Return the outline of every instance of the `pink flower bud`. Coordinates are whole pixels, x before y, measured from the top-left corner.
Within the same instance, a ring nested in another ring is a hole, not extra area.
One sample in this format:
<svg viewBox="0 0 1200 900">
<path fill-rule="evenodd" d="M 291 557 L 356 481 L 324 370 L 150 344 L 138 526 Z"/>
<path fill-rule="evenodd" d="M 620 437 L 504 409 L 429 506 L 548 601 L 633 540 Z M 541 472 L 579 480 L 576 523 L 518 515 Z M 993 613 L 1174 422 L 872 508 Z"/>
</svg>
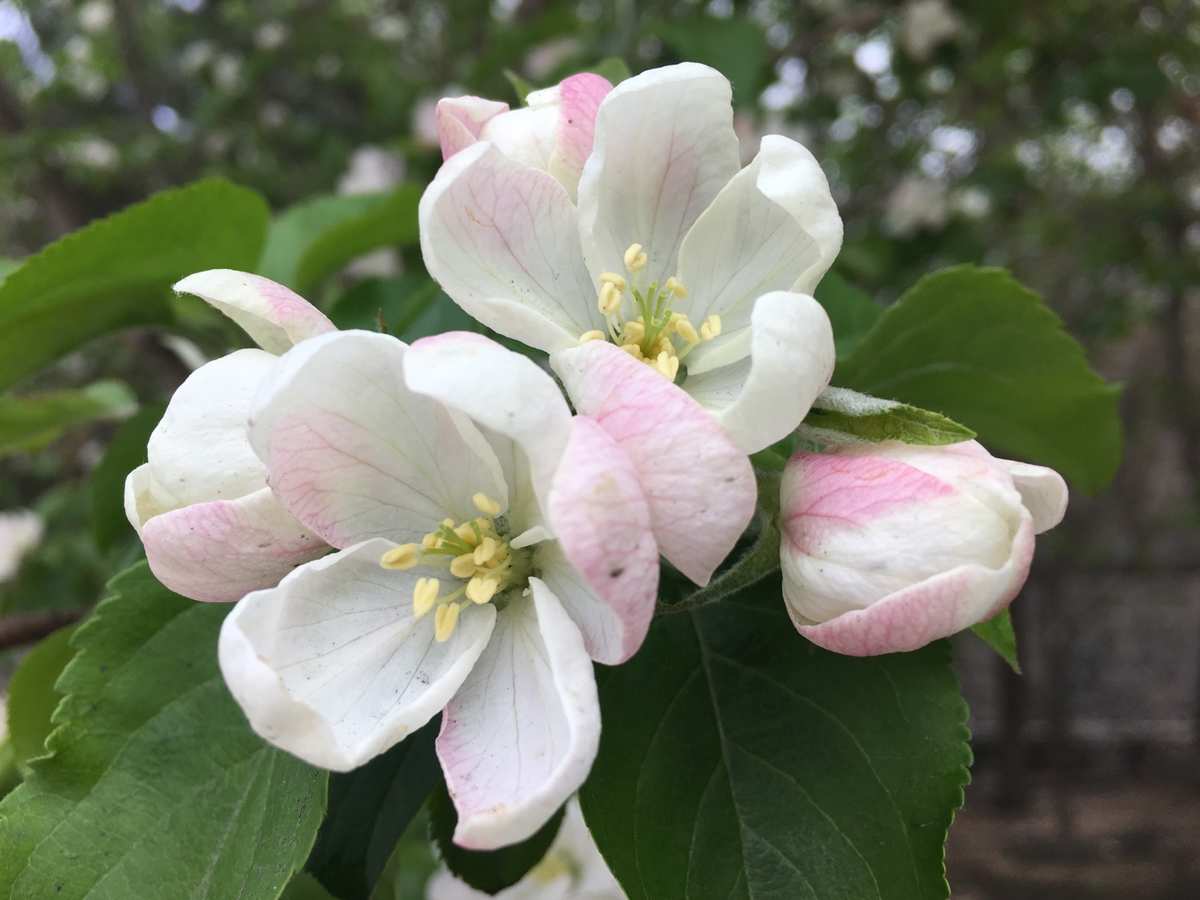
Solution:
<svg viewBox="0 0 1200 900">
<path fill-rule="evenodd" d="M 830 651 L 859 656 L 912 650 L 997 615 L 1015 598 L 1027 577 L 1034 550 L 1034 535 L 1057 525 L 1066 510 L 1066 484 L 1054 470 L 994 458 L 980 445 L 973 441 L 938 448 L 897 443 L 843 445 L 825 453 L 796 453 L 789 462 L 781 486 L 783 529 L 781 560 L 784 593 L 789 613 L 801 635 Z"/>
</svg>

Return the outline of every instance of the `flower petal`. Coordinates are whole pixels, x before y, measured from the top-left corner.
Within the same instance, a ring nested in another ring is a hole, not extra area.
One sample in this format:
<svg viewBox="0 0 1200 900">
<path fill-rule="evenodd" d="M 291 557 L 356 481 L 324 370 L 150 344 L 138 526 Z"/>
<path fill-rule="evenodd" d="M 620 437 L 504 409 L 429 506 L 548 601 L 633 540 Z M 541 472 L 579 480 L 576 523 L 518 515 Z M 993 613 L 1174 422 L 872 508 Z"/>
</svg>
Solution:
<svg viewBox="0 0 1200 900">
<path fill-rule="evenodd" d="M 578 629 L 545 584 L 536 578 L 530 578 L 530 596 L 517 597 L 500 613 L 491 640 L 463 687 L 446 708 L 436 749 L 459 817 L 454 842 L 471 849 L 492 849 L 523 840 L 535 833 L 584 782 L 597 752 L 600 729 L 600 713 L 592 666 Z"/>
<path fill-rule="evenodd" d="M 311 764 L 336 771 L 349 771 L 390 748 L 436 715 L 460 687 L 489 640 L 496 616 L 491 604 L 464 610 L 449 641 L 435 641 L 432 616 L 413 619 L 411 593 L 414 576 L 380 569 L 379 558 L 393 543 L 375 539 L 298 568 L 274 589 L 252 593 L 236 606 L 222 625 L 218 656 L 225 681 L 258 735 Z"/>
<path fill-rule="evenodd" d="M 1025 506 L 1032 514 L 1035 533 L 1040 534 L 1053 528 L 1060 523 L 1065 515 L 1068 503 L 1068 489 L 1061 475 L 1049 468 L 1003 459 L 996 459 L 1009 472 Z"/>
<path fill-rule="evenodd" d="M 719 314 L 728 333 L 748 325 L 756 298 L 772 290 L 810 294 L 835 258 L 842 241 L 842 223 L 822 169 L 808 150 L 795 141 L 775 135 L 763 137 L 759 154 L 723 188 L 685 237 L 680 251 L 679 276 L 690 291 L 687 310 L 697 323 L 710 314 Z"/>
<path fill-rule="evenodd" d="M 596 116 L 601 102 L 613 89 L 612 84 L 600 75 L 586 72 L 573 75 L 563 80 L 558 87 L 560 100 L 557 157 L 553 162 L 551 171 L 574 193 L 571 184 L 577 185 L 582 170 L 593 149 Z"/>
<path fill-rule="evenodd" d="M 327 546 L 288 514 L 266 487 L 238 499 L 196 503 L 147 519 L 140 533 L 150 567 L 157 579 L 173 591 L 196 600 L 212 602 L 232 602 L 255 590 L 274 586 L 295 567 L 327 552 Z"/>
<path fill-rule="evenodd" d="M 591 419 L 575 417 L 572 430 L 549 496 L 549 521 L 559 543 L 541 546 L 536 559 L 544 579 L 582 631 L 587 650 L 593 659 L 609 665 L 624 662 L 641 646 L 653 617 L 659 577 L 658 548 L 650 529 L 650 512 L 632 462 L 613 438 Z"/>
<path fill-rule="evenodd" d="M 787 608 L 799 633 L 817 645 L 833 652 L 854 656 L 868 656 L 915 650 L 937 639 L 949 636 L 999 613 L 1016 597 L 1027 578 L 1034 551 L 1034 532 L 1032 518 L 1027 511 L 1023 511 L 1011 554 L 1001 567 L 995 569 L 975 563 L 954 568 L 887 596 L 864 609 L 847 612 L 816 626 L 795 610 L 789 597 Z M 782 562 L 787 567 L 789 558 L 785 555 Z"/>
<path fill-rule="evenodd" d="M 730 83 L 720 72 L 695 62 L 652 69 L 619 83 L 600 105 L 595 127 L 594 148 L 581 177 L 579 187 L 579 218 L 588 265 L 595 278 L 605 271 L 621 272 L 624 251 L 634 242 L 643 244 L 650 260 L 642 275 L 646 281 L 662 282 L 676 271 L 680 244 L 690 228 L 739 168 L 738 142 L 733 127 Z"/>
<path fill-rule="evenodd" d="M 816 397 L 828 386 L 835 365 L 835 349 L 831 322 L 821 305 L 808 295 L 779 291 L 762 295 L 755 304 L 750 325 L 751 336 L 749 364 L 739 362 L 696 374 L 690 368 L 683 388 L 714 415 L 739 448 L 746 453 L 755 453 L 788 435 L 803 421 Z"/>
<path fill-rule="evenodd" d="M 464 332 L 452 332 L 416 341 L 408 351 L 405 363 L 405 377 L 410 390 L 433 398 L 515 443 L 527 458 L 539 504 L 544 510 L 551 482 L 566 446 L 571 426 L 570 410 L 553 379 L 533 361 L 482 336 Z M 519 503 L 517 483 L 513 485 L 513 504 Z M 538 523 L 523 521 L 516 524 L 523 529 Z M 518 461 L 510 467 L 516 471 L 525 467 Z M 519 470 L 514 476 L 520 481 Z"/>
<path fill-rule="evenodd" d="M 333 323 L 322 313 L 303 298 L 283 285 L 257 275 L 228 269 L 215 269 L 189 275 L 174 285 L 174 291 L 198 296 L 234 320 L 262 349 L 274 354 L 281 354 L 300 341 L 335 329 Z"/>
<path fill-rule="evenodd" d="M 419 210 L 422 253 L 426 267 L 450 297 L 469 314 L 500 333 L 545 350 L 573 345 L 585 331 L 604 326 L 596 304 L 597 288 L 583 264 L 575 209 L 564 187 L 545 172 L 516 163 L 489 142 L 479 142 L 446 162 L 422 197 Z M 526 309 L 514 316 L 514 307 Z"/>
<path fill-rule="evenodd" d="M 171 507 L 222 499 L 232 500 L 266 487 L 266 471 L 248 442 L 247 423 L 256 391 L 274 370 L 278 358 L 258 349 L 242 349 L 206 364 L 189 375 L 170 400 L 169 406 L 148 440 L 147 454 L 154 480 L 161 492 L 172 499 Z"/>
<path fill-rule="evenodd" d="M 594 341 L 553 355 L 550 362 L 562 380 L 579 413 L 596 419 L 629 455 L 650 505 L 653 534 L 663 555 L 696 584 L 706 584 L 717 566 L 728 554 L 752 517 L 758 492 L 750 463 L 712 416 L 682 390 L 647 366 L 607 342 Z"/>
<path fill-rule="evenodd" d="M 127 518 L 135 531 L 140 536 L 143 525 L 150 519 L 176 508 L 176 503 L 158 484 L 147 462 L 136 468 L 127 475 L 124 487 L 124 507 Z"/>
<path fill-rule="evenodd" d="M 464 96 L 455 98 L 444 98 L 438 101 L 435 111 L 436 124 L 443 158 L 448 159 L 477 140 L 484 126 L 490 120 L 509 109 L 509 104 L 473 96 Z"/>
<path fill-rule="evenodd" d="M 291 513 L 334 547 L 344 547 L 372 537 L 385 537 L 400 542 L 417 541 L 446 516 L 460 520 L 478 515 L 470 498 L 480 491 L 507 505 L 507 492 L 497 459 L 483 436 L 468 421 L 405 386 L 403 368 L 407 347 L 391 336 L 360 331 L 345 331 L 319 337 L 300 345 L 281 358 L 273 376 L 259 394 L 250 430 L 254 448 L 267 467 L 271 487 Z"/>
</svg>

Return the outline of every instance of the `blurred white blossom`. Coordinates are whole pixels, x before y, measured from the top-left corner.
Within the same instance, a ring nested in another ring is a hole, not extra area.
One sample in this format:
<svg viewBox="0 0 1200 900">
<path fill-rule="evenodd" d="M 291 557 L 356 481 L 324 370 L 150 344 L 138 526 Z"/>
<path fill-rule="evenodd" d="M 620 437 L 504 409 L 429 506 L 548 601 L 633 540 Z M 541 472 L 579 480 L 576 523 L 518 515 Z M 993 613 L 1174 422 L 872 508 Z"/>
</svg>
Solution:
<svg viewBox="0 0 1200 900">
<path fill-rule="evenodd" d="M 78 15 L 81 28 L 86 32 L 95 34 L 104 31 L 112 24 L 113 14 L 113 8 L 109 0 L 90 0 L 80 7 Z"/>
<path fill-rule="evenodd" d="M 400 156 L 375 146 L 366 145 L 354 150 L 347 169 L 338 182 L 338 193 L 345 195 L 368 194 L 389 191 L 403 180 L 405 173 L 405 162 Z M 352 277 L 390 277 L 399 273 L 400 263 L 397 253 L 392 248 L 381 248 L 356 260 L 346 269 Z"/>
<path fill-rule="evenodd" d="M 43 525 L 41 517 L 32 511 L 24 510 L 0 512 L 0 582 L 8 580 L 17 573 L 21 560 L 40 543 L 43 533 Z"/>
<path fill-rule="evenodd" d="M 925 61 L 938 46 L 956 37 L 963 30 L 963 20 L 942 0 L 914 0 L 905 6 L 902 14 L 900 38 L 901 44 L 910 57 L 919 61 Z"/>
<path fill-rule="evenodd" d="M 884 216 L 884 228 L 893 236 L 904 237 L 923 229 L 936 229 L 945 224 L 949 213 L 949 201 L 946 188 L 942 183 L 917 175 L 905 175 L 888 196 Z"/>
</svg>

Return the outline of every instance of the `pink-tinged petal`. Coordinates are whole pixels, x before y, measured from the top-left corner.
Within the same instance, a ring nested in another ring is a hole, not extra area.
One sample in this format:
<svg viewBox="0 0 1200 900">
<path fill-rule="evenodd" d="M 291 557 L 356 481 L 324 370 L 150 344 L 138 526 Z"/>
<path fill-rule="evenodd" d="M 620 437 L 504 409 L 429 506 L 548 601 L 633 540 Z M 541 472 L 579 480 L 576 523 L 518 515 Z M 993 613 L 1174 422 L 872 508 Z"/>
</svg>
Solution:
<svg viewBox="0 0 1200 900">
<path fill-rule="evenodd" d="M 379 558 L 395 544 L 376 539 L 297 568 L 275 588 L 251 594 L 239 602 L 223 623 L 219 644 L 219 659 L 223 677 L 253 728 L 265 740 L 314 765 L 337 771 L 352 770 L 396 744 L 437 714 L 461 686 L 489 640 L 496 616 L 492 605 L 465 609 L 449 641 L 436 642 L 431 615 L 414 620 L 411 597 L 415 575 L 380 569 Z"/>
<path fill-rule="evenodd" d="M 410 390 L 435 399 L 516 445 L 526 458 L 539 505 L 545 510 L 552 479 L 566 446 L 571 427 L 571 416 L 565 400 L 551 376 L 528 358 L 479 335 L 463 332 L 452 332 L 416 341 L 409 349 L 405 363 L 405 377 Z M 503 441 L 495 441 L 496 451 L 503 461 L 507 456 L 513 506 L 523 503 L 524 483 L 521 460 L 512 461 L 511 448 L 505 450 Z M 523 529 L 538 523 L 523 515 L 516 524 Z"/>
<path fill-rule="evenodd" d="M 1040 534 L 1058 525 L 1065 515 L 1068 503 L 1068 489 L 1062 477 L 1054 470 L 1044 467 L 1007 460 L 997 460 L 1010 474 L 1026 508 L 1030 511 L 1033 518 L 1035 533 Z"/>
<path fill-rule="evenodd" d="M 446 708 L 436 750 L 459 818 L 453 841 L 465 848 L 487 850 L 518 842 L 534 834 L 585 781 L 598 749 L 600 713 L 593 671 L 580 632 L 550 590 L 538 578 L 530 578 L 530 595 L 515 598 L 499 615 L 490 642 L 462 688 Z"/>
<path fill-rule="evenodd" d="M 498 460 L 483 435 L 465 419 L 404 385 L 405 344 L 390 336 L 361 331 L 345 331 L 308 340 L 279 359 L 275 372 L 259 393 L 250 428 L 251 442 L 267 468 L 269 483 L 287 510 L 334 547 L 345 547 L 376 536 L 402 542 L 418 541 L 446 516 L 460 521 L 478 514 L 470 498 L 481 491 L 507 506 L 507 491 Z"/>
<path fill-rule="evenodd" d="M 284 286 L 258 275 L 227 269 L 215 269 L 189 275 L 174 285 L 175 292 L 196 295 L 234 320 L 262 349 L 274 354 L 281 354 L 302 340 L 334 330 L 335 326 L 326 316 L 300 296 Z"/>
<path fill-rule="evenodd" d="M 649 628 L 656 602 L 659 573 L 657 545 L 651 532 L 650 513 L 633 464 L 615 440 L 596 423 L 582 416 L 573 420 L 571 433 L 549 496 L 549 519 L 564 558 L 560 563 L 552 544 L 539 549 L 538 564 L 544 579 L 582 631 L 587 650 L 593 659 L 606 664 L 624 663 L 641 645 Z"/>
<path fill-rule="evenodd" d="M 274 586 L 297 566 L 322 555 L 329 548 L 285 511 L 267 487 L 238 499 L 198 503 L 158 515 L 143 523 L 141 535 L 150 568 L 160 582 L 177 593 L 198 600 L 210 602 L 232 602 L 255 590 Z"/>
<path fill-rule="evenodd" d="M 137 467 L 127 475 L 124 487 L 124 508 L 128 521 L 140 537 L 142 526 L 152 518 L 176 508 L 178 504 L 157 484 L 148 462 Z"/>
<path fill-rule="evenodd" d="M 644 245 L 649 261 L 642 273 L 645 282 L 662 282 L 677 271 L 679 246 L 690 228 L 739 168 L 739 145 L 733 127 L 730 82 L 716 70 L 693 62 L 649 70 L 620 83 L 601 102 L 596 119 L 593 150 L 579 182 L 579 219 L 588 266 L 595 278 L 605 271 L 621 272 L 624 251 L 634 242 Z"/>
<path fill-rule="evenodd" d="M 1016 597 L 1027 578 L 1034 551 L 1034 535 L 1032 519 L 1026 511 L 1014 539 L 1012 554 L 1002 567 L 993 568 L 973 564 L 954 568 L 887 596 L 864 609 L 846 612 L 823 623 L 814 625 L 794 608 L 796 598 L 787 596 L 786 562 L 785 567 L 785 595 L 789 611 L 800 634 L 824 649 L 852 656 L 868 656 L 911 651 L 995 616 Z"/>
<path fill-rule="evenodd" d="M 489 142 L 479 142 L 446 162 L 422 197 L 419 209 L 422 254 L 426 267 L 450 297 L 469 314 L 500 333 L 548 351 L 574 344 L 582 333 L 603 325 L 596 303 L 597 288 L 583 264 L 576 211 L 565 188 L 549 174 L 513 161 Z M 523 315 L 512 315 L 514 305 L 526 307 Z"/>
<path fill-rule="evenodd" d="M 742 452 L 755 453 L 791 434 L 807 415 L 816 397 L 829 385 L 836 358 L 832 327 L 824 309 L 810 296 L 780 291 L 761 296 L 755 304 L 750 324 L 750 356 L 748 364 L 741 361 L 706 370 L 701 368 L 705 360 L 701 353 L 710 345 L 703 345 L 687 358 L 690 368 L 683 388 L 714 415 Z"/>
<path fill-rule="evenodd" d="M 448 159 L 477 141 L 482 130 L 489 120 L 509 109 L 508 104 L 473 96 L 465 96 L 454 98 L 442 98 L 436 105 L 435 118 L 443 159 Z"/>
<path fill-rule="evenodd" d="M 741 452 L 712 416 L 683 391 L 649 367 L 607 342 L 594 341 L 553 355 L 550 362 L 562 380 L 579 413 L 596 419 L 630 457 L 650 506 L 653 533 L 662 554 L 690 579 L 703 586 L 733 547 L 753 516 L 757 494 L 752 468 L 745 453 Z"/>
<path fill-rule="evenodd" d="M 558 135 L 558 148 L 564 166 L 573 173 L 576 182 L 593 148 L 596 116 L 601 102 L 613 89 L 612 84 L 602 76 L 592 73 L 580 73 L 564 79 L 559 85 L 560 99 L 560 115 Z"/>
</svg>

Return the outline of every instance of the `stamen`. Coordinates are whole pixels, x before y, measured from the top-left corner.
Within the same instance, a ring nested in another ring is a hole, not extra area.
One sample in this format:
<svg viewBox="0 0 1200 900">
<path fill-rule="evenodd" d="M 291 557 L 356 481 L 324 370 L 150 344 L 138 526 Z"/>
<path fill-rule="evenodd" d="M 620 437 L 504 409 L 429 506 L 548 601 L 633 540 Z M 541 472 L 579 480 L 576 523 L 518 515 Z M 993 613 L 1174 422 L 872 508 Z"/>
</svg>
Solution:
<svg viewBox="0 0 1200 900">
<path fill-rule="evenodd" d="M 677 298 L 682 299 L 686 298 L 688 294 L 687 290 L 681 281 L 675 276 L 670 276 L 667 280 L 664 286 L 665 290 L 672 294 Z"/>
<path fill-rule="evenodd" d="M 644 323 L 640 320 L 635 320 L 625 323 L 622 335 L 622 343 L 639 344 L 644 340 L 646 330 Z"/>
<path fill-rule="evenodd" d="M 464 543 L 472 548 L 480 541 L 479 528 L 474 522 L 467 522 L 456 527 L 453 531 L 456 536 Z"/>
<path fill-rule="evenodd" d="M 381 568 L 392 570 L 406 570 L 415 566 L 418 562 L 420 548 L 415 544 L 410 543 L 395 547 L 384 553 L 380 560 Z"/>
<path fill-rule="evenodd" d="M 473 555 L 473 561 L 476 566 L 482 566 L 492 560 L 497 554 L 499 546 L 496 540 L 490 536 L 483 538 L 482 542 L 475 549 Z"/>
<path fill-rule="evenodd" d="M 612 284 L 619 292 L 623 293 L 627 288 L 627 283 L 625 278 L 619 274 L 611 272 L 605 272 L 600 275 L 599 281 L 603 284 Z"/>
<path fill-rule="evenodd" d="M 440 587 L 440 581 L 435 578 L 419 578 L 414 588 L 413 596 L 414 616 L 419 619 L 426 615 L 436 602 Z"/>
<path fill-rule="evenodd" d="M 633 243 L 627 249 L 624 254 L 623 260 L 626 268 L 629 272 L 635 273 L 647 266 L 648 258 L 640 243 Z"/>
<path fill-rule="evenodd" d="M 475 573 L 476 568 L 473 553 L 465 553 L 454 558 L 450 565 L 450 571 L 453 576 L 460 578 L 471 578 Z"/>
<path fill-rule="evenodd" d="M 500 503 L 481 492 L 473 494 L 472 501 L 478 510 L 488 516 L 497 516 L 501 511 Z"/>
<path fill-rule="evenodd" d="M 479 576 L 471 577 L 466 589 L 466 595 L 473 603 L 481 605 L 490 601 L 496 593 L 500 585 L 496 578 Z"/>
<path fill-rule="evenodd" d="M 696 330 L 686 316 L 676 314 L 679 318 L 674 318 L 672 323 L 675 331 L 688 345 L 695 344 L 700 342 L 700 337 Z"/>
<path fill-rule="evenodd" d="M 579 344 L 583 344 L 597 340 L 604 340 L 605 336 L 605 332 L 598 330 L 591 330 L 581 335 L 579 339 Z"/>
<path fill-rule="evenodd" d="M 722 328 L 721 320 L 719 315 L 713 314 L 706 318 L 700 328 L 700 335 L 703 340 L 708 341 L 712 340 L 721 334 Z"/>
<path fill-rule="evenodd" d="M 601 313 L 605 315 L 612 315 L 618 312 L 620 308 L 622 299 L 622 293 L 613 283 L 605 282 L 600 290 L 598 300 L 598 307 Z"/>
<path fill-rule="evenodd" d="M 460 603 L 452 602 L 438 607 L 435 613 L 435 639 L 439 642 L 445 642 L 451 637 L 458 621 L 461 608 Z"/>
<path fill-rule="evenodd" d="M 634 358 L 640 360 L 644 357 L 639 344 L 627 343 L 620 345 L 620 349 L 626 352 Z"/>
</svg>

